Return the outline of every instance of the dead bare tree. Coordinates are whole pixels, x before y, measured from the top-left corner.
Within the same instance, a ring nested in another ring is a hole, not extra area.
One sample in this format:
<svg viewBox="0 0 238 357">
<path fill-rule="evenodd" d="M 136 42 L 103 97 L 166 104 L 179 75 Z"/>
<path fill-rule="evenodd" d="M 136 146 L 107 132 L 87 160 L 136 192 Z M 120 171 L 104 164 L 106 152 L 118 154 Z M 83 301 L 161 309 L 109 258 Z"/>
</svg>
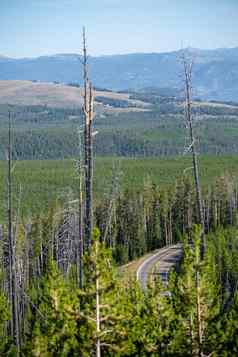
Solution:
<svg viewBox="0 0 238 357">
<path fill-rule="evenodd" d="M 199 174 L 198 161 L 196 143 L 196 139 L 194 133 L 193 117 L 192 108 L 192 78 L 193 60 L 187 58 L 183 52 L 182 60 L 184 72 L 185 90 L 185 118 L 189 132 L 189 136 L 190 142 L 189 146 L 186 151 L 192 151 L 193 171 L 195 185 L 198 214 L 199 223 L 201 227 L 200 236 L 201 240 L 200 247 L 200 256 L 197 256 L 197 267 L 195 276 L 196 282 L 196 299 L 197 321 L 197 341 L 198 349 L 195 354 L 199 357 L 202 357 L 203 355 L 201 347 L 202 345 L 202 327 L 201 306 L 200 293 L 201 285 L 201 281 L 199 265 L 199 261 L 204 259 L 205 249 L 205 237 L 204 218 L 202 197 Z"/>
<path fill-rule="evenodd" d="M 9 110 L 8 115 L 8 138 L 7 161 L 7 168 L 8 166 L 7 175 L 7 186 L 8 190 L 7 197 L 8 207 L 7 211 L 8 219 L 8 235 L 9 257 L 9 294 L 11 310 L 11 333 L 15 347 L 16 347 L 17 355 L 18 356 L 20 352 L 20 333 L 19 329 L 18 308 L 18 291 L 16 265 L 16 245 L 14 233 L 13 229 L 12 206 L 12 173 L 13 169 L 12 160 L 12 124 L 11 113 Z"/>
<path fill-rule="evenodd" d="M 182 60 L 184 73 L 185 89 L 185 118 L 188 128 L 189 132 L 190 144 L 187 150 L 192 152 L 193 170 L 194 179 L 195 183 L 196 197 L 198 213 L 199 224 L 201 225 L 201 259 L 203 259 L 205 252 L 205 240 L 204 223 L 204 219 L 202 197 L 200 181 L 198 164 L 198 160 L 196 144 L 196 139 L 194 134 L 194 130 L 192 110 L 192 78 L 193 60 L 189 60 L 183 53 Z"/>
<path fill-rule="evenodd" d="M 116 167 L 116 162 L 113 163 L 112 174 L 112 178 L 111 187 L 109 195 L 109 202 L 107 210 L 107 215 L 106 213 L 107 220 L 105 224 L 105 227 L 102 239 L 103 242 L 107 242 L 110 247 L 113 247 L 114 243 L 113 234 L 113 227 L 112 229 L 113 223 L 113 219 L 115 222 L 116 216 L 116 198 L 118 197 L 119 189 L 119 182 L 121 173 L 120 168 L 120 166 Z"/>
<path fill-rule="evenodd" d="M 80 288 L 84 287 L 83 286 L 83 257 L 84 249 L 83 232 L 84 216 L 83 195 L 83 184 L 84 180 L 83 159 L 82 147 L 81 132 L 79 128 L 78 137 L 79 138 L 78 145 L 79 157 L 77 163 L 78 186 L 78 237 L 77 258 L 76 256 L 77 264 L 77 277 Z"/>
<path fill-rule="evenodd" d="M 94 117 L 93 98 L 93 91 L 92 84 L 89 79 L 88 66 L 88 59 L 86 43 L 86 39 L 85 28 L 83 28 L 83 78 L 84 82 L 83 95 L 83 104 L 84 126 L 84 158 L 85 180 L 85 216 L 84 220 L 85 226 L 85 245 L 88 251 L 91 249 L 92 240 L 93 220 L 93 204 L 92 195 L 93 173 L 93 159 L 92 155 L 93 151 L 93 140 L 92 125 Z"/>
</svg>

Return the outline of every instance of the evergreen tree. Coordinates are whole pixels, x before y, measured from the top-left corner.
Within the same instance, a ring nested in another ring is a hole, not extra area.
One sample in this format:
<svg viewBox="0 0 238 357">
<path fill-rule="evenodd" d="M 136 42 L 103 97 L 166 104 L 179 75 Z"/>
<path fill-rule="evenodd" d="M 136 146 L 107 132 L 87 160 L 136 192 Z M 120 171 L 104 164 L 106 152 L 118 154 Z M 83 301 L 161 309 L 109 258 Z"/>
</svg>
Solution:
<svg viewBox="0 0 238 357">
<path fill-rule="evenodd" d="M 32 292 L 32 299 L 33 303 L 28 318 L 31 324 L 27 341 L 24 351 L 25 354 L 31 356 L 72 356 L 77 355 L 90 356 L 90 348 L 88 348 L 87 341 L 89 333 L 89 328 L 85 320 L 81 317 L 79 304 L 78 291 L 70 285 L 58 271 L 54 262 L 51 262 L 45 277 L 41 278 L 40 289 L 35 288 Z"/>
<path fill-rule="evenodd" d="M 82 299 L 81 303 L 83 316 L 89 323 L 91 330 L 90 342 L 92 355 L 101 356 L 113 356 L 124 350 L 123 341 L 124 331 L 118 323 L 125 317 L 121 312 L 121 297 L 122 287 L 120 284 L 112 263 L 111 250 L 105 247 L 105 243 L 99 241 L 100 235 L 99 230 L 95 228 L 93 232 L 93 243 L 91 252 L 85 259 L 85 267 L 88 267 L 85 271 L 85 278 L 87 283 L 83 292 L 82 293 Z"/>
<path fill-rule="evenodd" d="M 200 229 L 195 225 L 192 241 L 192 245 L 185 241 L 183 264 L 182 265 L 180 275 L 172 280 L 170 287 L 171 293 L 171 303 L 175 312 L 180 318 L 182 324 L 181 328 L 176 331 L 175 339 L 178 342 L 174 345 L 175 351 L 178 356 L 202 356 L 207 346 L 208 333 L 207 333 L 210 322 L 218 316 L 219 312 L 219 303 L 218 299 L 219 293 L 219 285 L 217 284 L 216 273 L 211 267 L 211 258 L 207 251 L 204 262 L 200 258 Z"/>
<path fill-rule="evenodd" d="M 9 339 L 8 338 L 6 333 L 7 323 L 10 319 L 10 315 L 9 308 L 6 296 L 5 295 L 1 290 L 0 293 L 0 355 L 5 355 L 7 356 L 9 351 L 11 348 L 11 340 Z"/>
</svg>

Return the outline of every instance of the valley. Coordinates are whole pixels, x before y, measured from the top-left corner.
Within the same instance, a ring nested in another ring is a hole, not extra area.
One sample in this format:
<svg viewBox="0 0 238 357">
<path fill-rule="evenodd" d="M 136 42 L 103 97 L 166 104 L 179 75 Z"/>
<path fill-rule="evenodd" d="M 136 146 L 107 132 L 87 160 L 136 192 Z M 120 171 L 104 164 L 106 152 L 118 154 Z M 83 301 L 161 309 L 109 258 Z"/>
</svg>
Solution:
<svg viewBox="0 0 238 357">
<path fill-rule="evenodd" d="M 13 356 L 152 357 L 233 357 L 237 355 L 238 257 L 237 253 L 238 201 L 238 86 L 237 48 L 206 50 L 191 49 L 162 53 L 141 53 L 93 57 L 87 55 L 86 32 L 83 28 L 83 55 L 65 54 L 16 59 L 0 56 L 0 356 Z M 196 55 L 196 64 L 193 70 L 191 57 Z"/>
</svg>

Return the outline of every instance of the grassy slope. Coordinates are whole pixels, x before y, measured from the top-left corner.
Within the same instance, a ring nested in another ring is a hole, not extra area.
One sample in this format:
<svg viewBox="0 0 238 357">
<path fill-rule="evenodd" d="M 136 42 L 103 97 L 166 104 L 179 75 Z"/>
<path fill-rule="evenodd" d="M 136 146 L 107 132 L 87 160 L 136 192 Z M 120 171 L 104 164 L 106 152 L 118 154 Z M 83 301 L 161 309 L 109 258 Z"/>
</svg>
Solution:
<svg viewBox="0 0 238 357">
<path fill-rule="evenodd" d="M 79 88 L 62 84 L 49 83 L 45 82 L 37 82 L 18 80 L 0 80 L 0 104 L 27 105 L 47 105 L 48 107 L 73 108 L 77 107 L 81 109 L 82 103 L 82 90 Z M 94 95 L 112 99 L 124 100 L 128 100 L 130 104 L 136 103 L 142 105 L 147 105 L 140 101 L 129 101 L 129 94 L 120 93 L 103 91 L 95 91 Z M 112 108 L 99 104 L 95 105 L 102 110 L 111 113 L 118 112 L 139 111 L 144 109 L 136 108 Z"/>
</svg>

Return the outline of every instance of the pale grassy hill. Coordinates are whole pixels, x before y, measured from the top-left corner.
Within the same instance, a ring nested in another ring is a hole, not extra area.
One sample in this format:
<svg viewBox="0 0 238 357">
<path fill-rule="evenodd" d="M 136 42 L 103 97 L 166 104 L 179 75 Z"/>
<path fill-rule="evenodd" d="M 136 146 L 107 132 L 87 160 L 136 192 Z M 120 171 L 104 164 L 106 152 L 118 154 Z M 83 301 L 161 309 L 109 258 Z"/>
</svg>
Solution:
<svg viewBox="0 0 238 357">
<path fill-rule="evenodd" d="M 59 83 L 19 80 L 0 80 L 0 104 L 21 105 L 28 106 L 37 105 L 62 108 L 81 108 L 83 102 L 82 89 L 78 87 Z M 150 111 L 152 107 L 149 98 L 150 97 L 130 99 L 130 93 L 122 93 L 104 90 L 94 90 L 95 106 L 97 113 L 113 113 L 117 114 L 121 113 Z M 194 101 L 194 108 L 199 107 L 205 109 L 207 108 L 220 110 L 223 109 L 224 113 L 231 115 L 230 111 L 235 110 L 235 114 L 237 113 L 238 107 L 231 104 L 219 102 Z M 110 104 L 112 100 L 126 102 L 126 107 Z M 183 107 L 183 102 L 178 102 L 174 104 L 179 108 Z"/>
<path fill-rule="evenodd" d="M 82 90 L 79 88 L 62 84 L 58 84 L 45 82 L 36 82 L 21 80 L 0 80 L 0 104 L 30 105 L 46 105 L 50 107 L 63 107 L 67 108 L 74 107 L 82 107 Z M 94 91 L 94 97 L 103 97 L 111 99 L 128 101 L 129 107 L 127 108 L 115 108 L 95 102 L 98 110 L 113 112 L 141 111 L 146 110 L 148 104 L 140 101 L 133 100 L 129 100 L 129 94 L 120 93 L 104 91 Z"/>
</svg>

